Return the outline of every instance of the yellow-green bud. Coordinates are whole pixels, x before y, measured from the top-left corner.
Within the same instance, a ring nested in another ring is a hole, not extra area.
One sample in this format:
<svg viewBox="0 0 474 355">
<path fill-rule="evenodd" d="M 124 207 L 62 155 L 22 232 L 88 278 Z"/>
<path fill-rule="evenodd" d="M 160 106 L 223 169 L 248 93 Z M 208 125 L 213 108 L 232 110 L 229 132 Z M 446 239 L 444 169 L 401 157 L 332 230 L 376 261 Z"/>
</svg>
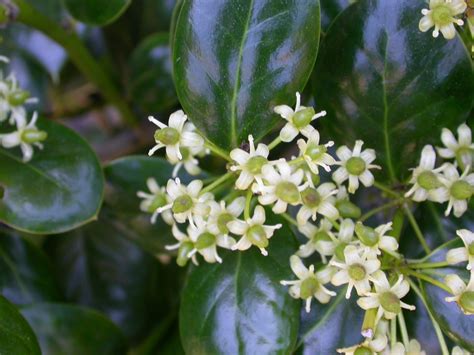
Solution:
<svg viewBox="0 0 474 355">
<path fill-rule="evenodd" d="M 360 222 L 358 222 L 355 227 L 355 231 L 360 241 L 365 245 L 369 246 L 373 246 L 377 244 L 379 240 L 379 236 L 378 235 L 373 228 L 365 226 Z"/>
<path fill-rule="evenodd" d="M 228 234 L 229 232 L 229 230 L 227 226 L 228 223 L 234 220 L 234 216 L 233 216 L 229 213 L 223 213 L 219 215 L 217 219 L 217 224 L 219 231 L 223 234 Z"/>
<path fill-rule="evenodd" d="M 465 313 L 474 314 L 474 291 L 467 291 L 463 293 L 459 299 L 459 304 L 464 311 Z"/>
<path fill-rule="evenodd" d="M 375 353 L 372 350 L 367 347 L 363 346 L 360 346 L 354 351 L 354 355 L 372 355 Z"/>
<path fill-rule="evenodd" d="M 316 189 L 309 187 L 307 188 L 301 192 L 301 197 L 303 204 L 311 208 L 314 208 L 320 205 L 322 199 L 321 196 Z"/>
<path fill-rule="evenodd" d="M 444 26 L 448 25 L 452 22 L 453 14 L 452 14 L 450 6 L 447 6 L 443 3 L 442 3 L 432 9 L 432 11 L 431 15 L 434 23 L 441 27 Z"/>
<path fill-rule="evenodd" d="M 318 281 L 313 277 L 308 277 L 301 283 L 300 290 L 300 296 L 302 299 L 306 299 L 312 297 L 318 289 L 319 285 Z"/>
<path fill-rule="evenodd" d="M 177 264 L 182 267 L 184 267 L 187 263 L 189 259 L 188 255 L 194 248 L 193 244 L 190 242 L 185 242 L 183 243 L 182 243 L 178 250 L 177 257 Z"/>
<path fill-rule="evenodd" d="M 276 187 L 275 193 L 278 198 L 286 202 L 291 204 L 295 204 L 299 201 L 300 197 L 300 193 L 296 185 L 290 182 L 287 182 L 283 181 L 285 182 L 280 182 Z"/>
<path fill-rule="evenodd" d="M 40 142 L 46 140 L 48 135 L 47 132 L 38 130 L 36 129 L 24 129 L 21 135 L 21 139 L 23 142 L 31 144 Z"/>
<path fill-rule="evenodd" d="M 10 94 L 9 94 L 7 99 L 10 105 L 15 106 L 19 106 L 23 105 L 30 95 L 27 91 L 20 90 L 16 90 L 16 91 Z"/>
<path fill-rule="evenodd" d="M 170 127 L 166 127 L 166 128 L 156 130 L 154 136 L 156 142 L 159 142 L 165 145 L 173 145 L 178 143 L 180 139 L 180 135 L 179 131 L 174 128 Z"/>
<path fill-rule="evenodd" d="M 468 199 L 472 196 L 474 189 L 469 183 L 463 180 L 460 180 L 455 182 L 451 185 L 450 192 L 450 193 L 455 199 L 460 200 Z"/>
<path fill-rule="evenodd" d="M 292 117 L 292 121 L 295 126 L 299 129 L 301 129 L 305 127 L 310 124 L 312 118 L 315 114 L 314 108 L 310 107 L 297 111 Z"/>
<path fill-rule="evenodd" d="M 437 177 L 433 172 L 429 171 L 423 171 L 423 172 L 419 174 L 417 178 L 417 182 L 423 189 L 427 190 L 431 190 L 439 187 L 442 186 L 442 185 Z"/>
<path fill-rule="evenodd" d="M 345 257 L 344 252 L 345 249 L 348 244 L 343 242 L 336 246 L 336 247 L 334 252 L 337 258 L 342 261 L 345 261 Z"/>
<path fill-rule="evenodd" d="M 193 201 L 190 196 L 186 195 L 182 195 L 177 198 L 173 203 L 172 210 L 173 213 L 183 213 L 189 211 L 194 205 Z"/>
<path fill-rule="evenodd" d="M 151 213 L 155 212 L 158 208 L 162 207 L 167 204 L 167 202 L 166 195 L 161 193 L 159 194 L 157 194 L 152 201 L 148 209 L 148 212 Z"/>
<path fill-rule="evenodd" d="M 364 279 L 366 275 L 366 272 L 364 266 L 360 264 L 353 264 L 348 267 L 348 273 L 349 275 L 353 280 L 360 281 Z"/>
<path fill-rule="evenodd" d="M 319 145 L 312 143 L 313 144 L 308 144 L 307 149 L 306 147 L 305 155 L 309 156 L 313 161 L 317 160 L 323 156 L 327 151 L 327 147 L 324 145 Z"/>
<path fill-rule="evenodd" d="M 247 231 L 246 235 L 247 239 L 254 245 L 255 245 L 260 248 L 266 248 L 269 244 L 265 231 L 261 225 L 255 225 L 251 227 Z"/>
<path fill-rule="evenodd" d="M 213 233 L 206 232 L 199 235 L 195 245 L 197 250 L 201 250 L 209 247 L 216 244 L 216 237 Z"/>
<path fill-rule="evenodd" d="M 364 160 L 362 158 L 358 157 L 352 157 L 347 160 L 346 165 L 347 166 L 345 166 L 350 175 L 360 176 L 365 170 L 366 168 L 366 164 Z"/>
<path fill-rule="evenodd" d="M 346 218 L 358 219 L 361 215 L 361 209 L 357 206 L 351 202 L 346 200 L 341 200 L 336 202 L 335 206 L 338 210 L 341 217 Z"/>
<path fill-rule="evenodd" d="M 379 297 L 379 301 L 383 309 L 387 311 L 388 312 L 398 314 L 401 310 L 400 301 L 399 299 L 394 293 L 390 292 L 383 292 Z"/>
<path fill-rule="evenodd" d="M 268 160 L 262 156 L 254 156 L 248 160 L 245 166 L 246 168 L 251 174 L 256 175 L 260 174 L 263 166 L 264 165 L 268 163 Z"/>
</svg>

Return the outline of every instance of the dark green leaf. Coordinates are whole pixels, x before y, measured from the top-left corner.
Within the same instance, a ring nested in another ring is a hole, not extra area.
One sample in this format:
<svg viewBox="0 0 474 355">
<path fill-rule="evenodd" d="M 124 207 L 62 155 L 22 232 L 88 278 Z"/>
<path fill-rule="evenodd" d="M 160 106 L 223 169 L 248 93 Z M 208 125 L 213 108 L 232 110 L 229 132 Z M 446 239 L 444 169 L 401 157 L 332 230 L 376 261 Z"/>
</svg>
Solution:
<svg viewBox="0 0 474 355">
<path fill-rule="evenodd" d="M 113 355 L 118 355 L 125 354 L 126 350 L 125 341 L 123 336 L 119 329 L 109 320 L 100 313 L 81 307 L 69 305 L 46 303 L 41 303 L 22 308 L 21 312 L 33 329 L 38 339 L 43 354 L 58 355 L 62 354 L 75 355 L 104 355 L 108 354 Z"/>
<path fill-rule="evenodd" d="M 56 301 L 60 300 L 60 296 L 58 288 L 52 275 L 52 271 L 50 263 L 48 259 L 38 247 L 17 235 L 12 234 L 3 229 L 0 229 L 0 293 L 10 301 L 18 305 L 23 305 L 36 302 L 41 302 Z"/>
<path fill-rule="evenodd" d="M 300 302 L 293 299 L 289 296 L 287 288 L 280 285 L 280 280 L 290 279 L 294 277 L 289 267 L 289 256 L 296 251 L 294 235 L 286 225 L 271 238 L 268 254 L 265 258 L 256 247 L 243 252 L 222 252 L 223 264 L 202 264 L 191 269 L 183 292 L 180 314 L 180 331 L 184 349 L 187 354 L 210 354 L 218 353 L 235 354 L 239 353 L 290 354 L 295 344 L 299 323 Z M 274 224 L 278 221 L 274 217 L 267 219 L 268 224 Z"/>
<path fill-rule="evenodd" d="M 25 0 L 31 5 L 38 11 L 56 21 L 61 21 L 63 17 L 64 9 L 62 2 L 59 0 Z"/>
<path fill-rule="evenodd" d="M 68 128 L 50 121 L 40 119 L 38 125 L 39 129 L 44 130 L 49 134 L 42 150 L 35 149 L 34 159 L 27 163 L 22 162 L 20 150 L 7 150 L 0 147 L 0 186 L 4 191 L 3 196 L 0 200 L 0 221 L 18 229 L 33 233 L 57 233 L 72 229 L 89 221 L 96 218 L 102 200 L 103 186 L 103 174 L 99 163 L 95 154 L 86 142 L 79 136 Z"/>
<path fill-rule="evenodd" d="M 315 99 L 319 107 L 328 111 L 328 116 L 320 121 L 328 130 L 329 136 L 340 144 L 354 145 L 356 139 L 364 140 L 367 146 L 377 150 L 377 161 L 383 168 L 382 174 L 392 180 L 404 178 L 409 174 L 408 168 L 415 166 L 419 158 L 418 153 L 424 144 L 438 144 L 442 127 L 454 128 L 466 120 L 473 103 L 474 81 L 471 62 L 462 41 L 458 38 L 448 41 L 441 38 L 434 39 L 430 33 L 423 33 L 418 30 L 421 9 L 427 5 L 423 1 L 403 0 L 359 0 L 338 17 L 329 30 L 321 47 L 314 73 L 314 87 Z"/>
<path fill-rule="evenodd" d="M 31 328 L 27 322 L 13 305 L 7 301 L 4 297 L 0 295 L 0 354 L 13 355 L 24 355 L 26 354 L 37 355 L 41 354 L 37 339 Z"/>
<path fill-rule="evenodd" d="M 174 88 L 174 84 L 172 76 L 172 68 L 169 44 L 169 37 L 168 33 L 156 33 L 143 41 L 136 49 L 132 55 L 130 63 L 130 70 L 131 80 L 129 84 L 130 88 L 130 94 L 136 104 L 144 111 L 149 113 L 165 111 L 173 107 L 177 102 L 177 97 Z"/>
<path fill-rule="evenodd" d="M 93 25 L 105 25 L 112 22 L 120 16 L 130 4 L 132 0 L 63 0 L 66 7 L 73 17 L 82 22 Z"/>
<path fill-rule="evenodd" d="M 321 0 L 321 27 L 323 31 L 327 30 L 334 19 L 347 7 L 351 4 L 351 0 Z"/>
<path fill-rule="evenodd" d="M 361 329 L 364 312 L 356 303 L 357 298 L 354 292 L 350 300 L 345 299 L 345 290 L 339 290 L 337 296 L 332 299 L 330 303 L 324 305 L 313 299 L 311 312 L 308 314 L 302 309 L 302 317 L 300 333 L 300 339 L 298 343 L 298 353 L 303 354 L 335 354 L 337 349 L 352 346 L 362 342 Z"/>
<path fill-rule="evenodd" d="M 236 147 L 250 134 L 259 139 L 272 128 L 281 118 L 273 113 L 273 106 L 280 104 L 290 104 L 294 102 L 295 92 L 304 88 L 313 66 L 318 48 L 320 24 L 319 17 L 319 0 L 284 1 L 280 0 L 242 1 L 229 0 L 215 1 L 200 1 L 184 0 L 177 22 L 173 50 L 174 78 L 179 99 L 185 111 L 196 125 L 212 142 L 225 149 Z"/>
<path fill-rule="evenodd" d="M 133 338 L 138 336 L 150 326 L 150 322 L 157 313 L 156 306 L 158 302 L 153 301 L 159 276 L 158 261 L 126 238 L 111 224 L 104 221 L 101 214 L 99 221 L 64 235 L 52 238 L 48 241 L 47 249 L 54 262 L 56 274 L 67 300 L 100 310 L 119 326 L 128 337 Z"/>
</svg>

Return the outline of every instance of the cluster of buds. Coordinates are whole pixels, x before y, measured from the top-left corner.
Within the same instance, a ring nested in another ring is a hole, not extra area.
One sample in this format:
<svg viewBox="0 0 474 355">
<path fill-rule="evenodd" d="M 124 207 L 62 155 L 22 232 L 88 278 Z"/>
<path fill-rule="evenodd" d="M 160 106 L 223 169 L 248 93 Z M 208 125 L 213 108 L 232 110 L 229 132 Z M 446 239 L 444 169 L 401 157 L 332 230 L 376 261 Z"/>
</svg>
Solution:
<svg viewBox="0 0 474 355">
<path fill-rule="evenodd" d="M 423 9 L 422 12 L 423 16 L 419 23 L 419 27 L 420 31 L 425 32 L 434 27 L 433 33 L 432 33 L 435 38 L 439 36 L 439 31 L 447 39 L 454 39 L 456 32 L 455 25 L 462 26 L 464 25 L 464 21 L 457 16 L 464 14 L 467 8 L 466 0 L 430 0 L 429 5 L 429 9 Z"/>
<path fill-rule="evenodd" d="M 32 119 L 28 123 L 28 114 L 24 105 L 37 102 L 37 99 L 31 98 L 28 92 L 21 89 L 13 72 L 4 78 L 3 72 L 0 71 L 0 127 L 4 124 L 15 127 L 13 132 L 4 133 L 0 130 L 0 146 L 7 148 L 11 148 L 20 147 L 23 157 L 23 161 L 27 162 L 32 159 L 34 151 L 33 147 L 43 148 L 42 142 L 47 138 L 47 133 L 36 128 L 37 112 L 33 113 Z M 8 63 L 7 57 L 0 57 L 0 62 Z"/>
</svg>

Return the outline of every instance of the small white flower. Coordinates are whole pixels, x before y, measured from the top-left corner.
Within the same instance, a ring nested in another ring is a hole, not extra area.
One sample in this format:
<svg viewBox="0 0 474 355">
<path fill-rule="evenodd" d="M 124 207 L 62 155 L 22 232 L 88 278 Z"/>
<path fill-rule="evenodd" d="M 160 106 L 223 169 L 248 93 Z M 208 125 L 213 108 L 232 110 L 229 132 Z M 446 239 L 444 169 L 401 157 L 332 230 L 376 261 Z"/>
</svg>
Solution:
<svg viewBox="0 0 474 355">
<path fill-rule="evenodd" d="M 324 304 L 329 302 L 331 297 L 337 294 L 323 286 L 331 280 L 331 271 L 326 267 L 316 272 L 314 270 L 314 265 L 310 265 L 307 269 L 299 257 L 293 254 L 290 258 L 290 266 L 294 273 L 298 278 L 298 280 L 283 280 L 279 282 L 284 286 L 291 285 L 289 293 L 293 298 L 306 300 L 305 310 L 309 313 L 310 311 L 312 298 L 315 297 L 320 303 Z"/>
<path fill-rule="evenodd" d="M 355 230 L 355 223 L 350 219 L 348 218 L 341 221 L 339 231 L 337 234 L 337 238 L 335 242 L 334 255 L 331 261 L 333 260 L 337 262 L 344 262 L 345 258 L 344 253 L 345 248 L 349 245 L 352 245 L 360 243 L 355 238 L 354 234 Z"/>
<path fill-rule="evenodd" d="M 474 272 L 471 271 L 470 280 L 467 286 L 465 283 L 458 275 L 454 274 L 447 275 L 445 278 L 445 282 L 447 286 L 451 289 L 453 296 L 447 297 L 445 298 L 446 302 L 457 302 L 460 308 L 465 314 L 470 315 L 474 315 Z"/>
<path fill-rule="evenodd" d="M 464 173 L 460 176 L 458 171 L 454 165 L 447 163 L 443 165 L 443 182 L 447 189 L 449 194 L 448 206 L 444 214 L 448 216 L 453 208 L 455 217 L 461 217 L 467 209 L 469 201 L 474 192 L 474 173 L 470 173 L 470 166 L 466 167 Z"/>
<path fill-rule="evenodd" d="M 138 191 L 136 195 L 144 200 L 140 204 L 140 210 L 147 213 L 152 213 L 151 222 L 155 224 L 158 213 L 159 208 L 165 206 L 170 202 L 166 193 L 166 187 L 160 187 L 155 179 L 150 177 L 148 178 L 146 183 L 148 188 L 150 192 Z M 170 225 L 174 225 L 174 221 L 171 210 L 167 210 L 162 212 L 161 216 L 166 223 Z"/>
<path fill-rule="evenodd" d="M 326 111 L 322 111 L 316 114 L 312 107 L 306 107 L 300 105 L 301 98 L 298 92 L 296 94 L 296 105 L 294 110 L 290 107 L 286 105 L 274 106 L 274 112 L 278 114 L 283 118 L 288 121 L 280 132 L 280 139 L 284 142 L 291 142 L 300 132 L 308 138 L 315 130 L 311 125 L 311 121 L 326 115 Z"/>
<path fill-rule="evenodd" d="M 316 250 L 321 256 L 323 263 L 327 262 L 326 256 L 332 256 L 335 250 L 337 239 L 332 231 L 332 223 L 326 219 L 322 219 L 318 228 L 311 223 L 307 223 L 297 228 L 303 235 L 309 239 L 307 243 L 300 246 L 297 255 L 304 258 L 311 256 Z"/>
<path fill-rule="evenodd" d="M 454 346 L 452 350 L 451 355 L 472 355 L 472 353 L 458 346 Z"/>
<path fill-rule="evenodd" d="M 241 171 L 235 184 L 236 188 L 242 190 L 246 190 L 253 182 L 255 180 L 260 181 L 262 174 L 262 167 L 268 163 L 269 148 L 264 144 L 260 143 L 255 150 L 253 135 L 248 135 L 249 147 L 249 153 L 239 148 L 234 149 L 230 152 L 230 156 L 237 164 L 230 167 L 230 171 Z"/>
<path fill-rule="evenodd" d="M 474 144 L 472 141 L 472 136 L 471 129 L 464 123 L 459 126 L 457 130 L 458 135 L 458 139 L 457 141 L 452 132 L 448 128 L 443 128 L 441 136 L 441 139 L 446 148 L 437 148 L 440 156 L 444 158 L 449 159 L 456 158 L 460 165 L 463 170 L 468 166 L 473 166 L 474 158 Z"/>
<path fill-rule="evenodd" d="M 32 159 L 34 151 L 33 146 L 43 149 L 43 145 L 42 143 L 47 137 L 47 132 L 39 130 L 36 126 L 36 122 L 38 117 L 36 111 L 32 117 L 31 122 L 24 126 L 18 127 L 17 131 L 10 133 L 4 134 L 0 134 L 0 143 L 3 147 L 8 148 L 20 147 L 23 155 L 23 161 L 26 162 L 30 161 Z"/>
<path fill-rule="evenodd" d="M 307 141 L 300 139 L 296 142 L 300 151 L 300 155 L 305 161 L 312 173 L 319 174 L 318 166 L 321 166 L 324 170 L 328 172 L 331 170 L 330 166 L 336 163 L 335 159 L 327 153 L 327 148 L 333 146 L 335 142 L 331 141 L 325 144 L 320 144 L 320 136 L 319 132 L 315 129 L 309 136 Z"/>
<path fill-rule="evenodd" d="M 179 110 L 170 115 L 168 125 L 166 125 L 151 116 L 147 119 L 159 127 L 154 134 L 155 140 L 157 144 L 148 152 L 151 157 L 159 148 L 166 148 L 166 155 L 169 161 L 174 164 L 178 163 L 183 157 L 181 150 L 181 147 L 185 147 L 195 149 L 199 151 L 203 149 L 204 145 L 204 139 L 197 133 L 193 123 L 187 122 L 187 117 L 182 110 Z"/>
<path fill-rule="evenodd" d="M 422 152 L 419 166 L 414 169 L 413 170 L 411 178 L 409 182 L 413 185 L 405 195 L 406 198 L 412 196 L 412 200 L 419 202 L 429 199 L 440 203 L 445 202 L 448 198 L 448 193 L 446 188 L 441 181 L 439 172 L 445 168 L 442 167 L 435 169 L 436 155 L 432 145 L 425 145 Z"/>
<path fill-rule="evenodd" d="M 339 213 L 335 206 L 335 198 L 334 196 L 338 191 L 333 183 L 324 183 L 316 188 L 308 187 L 301 192 L 301 201 L 303 205 L 300 209 L 297 215 L 297 223 L 304 226 L 310 217 L 314 222 L 318 213 L 332 220 L 336 220 L 339 216 Z"/>
<path fill-rule="evenodd" d="M 446 260 L 449 264 L 453 265 L 461 262 L 468 261 L 467 270 L 474 270 L 474 233 L 466 229 L 460 229 L 462 230 L 457 230 L 456 234 L 463 240 L 464 247 L 457 248 L 449 250 L 446 256 Z"/>
<path fill-rule="evenodd" d="M 398 242 L 394 237 L 385 235 L 385 234 L 392 229 L 392 222 L 385 224 L 381 225 L 374 229 L 370 227 L 364 225 L 360 222 L 357 222 L 355 229 L 355 231 L 362 245 L 363 250 L 366 252 L 372 252 L 377 255 L 381 255 L 381 249 L 389 253 L 394 253 L 398 248 Z"/>
<path fill-rule="evenodd" d="M 359 188 L 359 180 L 366 188 L 374 184 L 374 177 L 369 170 L 375 168 L 380 169 L 380 166 L 371 164 L 375 159 L 375 151 L 372 149 L 366 149 L 362 151 L 362 146 L 364 142 L 360 140 L 357 140 L 352 152 L 350 150 L 347 146 L 342 146 L 337 149 L 336 154 L 339 157 L 340 161 L 335 163 L 340 166 L 332 175 L 333 180 L 340 186 L 345 180 L 349 179 L 349 184 L 348 189 L 349 193 L 353 193 Z"/>
<path fill-rule="evenodd" d="M 360 255 L 360 249 L 352 245 L 350 245 L 344 248 L 344 262 L 338 262 L 334 260 L 330 260 L 330 264 L 336 267 L 340 270 L 333 276 L 331 281 L 336 287 L 347 283 L 348 285 L 346 294 L 346 298 L 349 299 L 353 287 L 355 287 L 359 296 L 367 294 L 370 290 L 370 285 L 369 280 L 372 274 L 380 269 L 380 261 L 375 257 L 373 253 L 365 254 Z"/>
<path fill-rule="evenodd" d="M 266 256 L 268 253 L 265 248 L 267 247 L 269 243 L 268 239 L 272 237 L 276 229 L 282 228 L 282 224 L 278 224 L 274 226 L 264 225 L 266 219 L 265 214 L 265 209 L 261 206 L 257 205 L 255 208 L 253 217 L 243 221 L 238 219 L 230 222 L 227 225 L 230 231 L 231 232 L 237 235 L 242 235 L 241 239 L 232 248 L 232 250 L 247 250 L 253 245 L 257 246 L 260 250 L 262 254 Z"/>
<path fill-rule="evenodd" d="M 434 26 L 433 37 L 438 37 L 440 30 L 446 39 L 451 39 L 455 37 L 456 31 L 454 26 L 454 22 L 461 27 L 464 23 L 462 20 L 454 17 L 461 14 L 466 10 L 467 6 L 464 0 L 430 0 L 429 7 L 431 9 L 423 9 L 422 12 L 423 16 L 419 23 L 419 27 L 420 31 L 425 32 Z"/>
<path fill-rule="evenodd" d="M 179 178 L 174 179 L 176 180 L 170 179 L 167 184 L 166 191 L 168 195 L 169 203 L 162 207 L 158 208 L 157 212 L 160 213 L 171 209 L 173 216 L 178 223 L 184 223 L 189 219 L 190 224 L 194 225 L 194 216 L 206 216 L 209 212 L 210 208 L 207 203 L 209 201 L 213 199 L 213 195 L 210 193 L 200 194 L 203 184 L 201 180 L 193 180 L 188 186 L 182 185 Z"/>
<path fill-rule="evenodd" d="M 232 221 L 239 217 L 242 213 L 244 209 L 245 205 L 245 197 L 239 197 L 234 199 L 227 207 L 225 201 L 220 201 L 218 204 L 216 201 L 212 201 L 209 203 L 210 209 L 210 214 L 208 220 L 208 227 L 211 232 L 217 235 L 221 235 L 226 236 L 229 234 L 229 230 L 227 224 Z"/>
<path fill-rule="evenodd" d="M 293 172 L 291 166 L 283 159 L 281 159 L 273 165 L 265 165 L 262 169 L 263 182 L 259 182 L 255 191 L 261 193 L 258 199 L 262 205 L 267 205 L 275 203 L 272 209 L 274 213 L 279 214 L 286 211 L 288 204 L 292 205 L 296 205 L 300 203 L 301 199 L 300 192 L 306 187 L 304 183 L 302 185 L 304 174 L 300 168 Z"/>
<path fill-rule="evenodd" d="M 397 314 L 401 312 L 402 308 L 412 310 L 416 308 L 399 300 L 402 298 L 408 293 L 410 288 L 408 282 L 403 279 L 403 275 L 400 275 L 397 281 L 392 287 L 383 271 L 379 270 L 372 275 L 371 280 L 375 286 L 375 292 L 368 292 L 365 296 L 358 299 L 357 302 L 359 306 L 365 310 L 377 308 L 376 325 L 383 315 L 387 319 L 391 319 L 395 318 Z"/>
<path fill-rule="evenodd" d="M 0 73 L 0 122 L 10 118 L 9 123 L 12 124 L 16 123 L 17 127 L 22 127 L 26 125 L 27 115 L 24 105 L 27 104 L 37 103 L 39 101 L 35 98 L 31 98 L 28 92 L 20 89 L 15 75 L 12 72 L 7 78 L 3 79 L 3 75 Z"/>
<path fill-rule="evenodd" d="M 195 254 L 190 255 L 191 251 L 195 248 L 193 241 L 189 237 L 189 236 L 181 231 L 175 223 L 172 227 L 172 233 L 176 240 L 179 242 L 173 245 L 169 245 L 165 246 L 166 250 L 177 250 L 177 265 L 184 267 L 187 263 L 190 258 L 195 265 L 198 265 L 197 259 Z"/>
<path fill-rule="evenodd" d="M 201 147 L 192 147 L 188 148 L 188 147 L 181 146 L 180 151 L 183 159 L 176 163 L 172 173 L 173 178 L 177 176 L 181 168 L 184 166 L 186 172 L 192 175 L 197 175 L 201 173 L 201 170 L 199 166 L 199 162 L 196 158 L 196 155 L 202 154 L 203 150 Z"/>
<path fill-rule="evenodd" d="M 389 355 L 426 355 L 426 352 L 421 349 L 421 346 L 419 342 L 415 339 L 411 339 L 409 342 L 407 349 L 402 343 L 398 342 L 390 349 L 386 349 L 386 353 L 385 351 L 384 354 Z"/>
</svg>

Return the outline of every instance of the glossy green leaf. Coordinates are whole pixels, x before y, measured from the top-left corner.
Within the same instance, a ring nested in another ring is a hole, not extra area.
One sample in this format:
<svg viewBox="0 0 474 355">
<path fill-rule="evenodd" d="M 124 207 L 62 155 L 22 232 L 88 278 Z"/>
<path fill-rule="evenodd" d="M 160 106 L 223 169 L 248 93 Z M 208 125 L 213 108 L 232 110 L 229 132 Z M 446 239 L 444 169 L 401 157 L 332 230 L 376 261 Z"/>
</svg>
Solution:
<svg viewBox="0 0 474 355">
<path fill-rule="evenodd" d="M 44 130 L 49 134 L 42 150 L 35 148 L 34 158 L 26 164 L 22 161 L 19 149 L 11 150 L 0 148 L 0 187 L 3 191 L 3 195 L 0 199 L 0 221 L 5 223 L 17 229 L 33 233 L 57 233 L 72 229 L 89 221 L 95 219 L 102 201 L 103 187 L 103 174 L 99 163 L 95 154 L 86 142 L 78 135 L 68 128 L 50 121 L 40 119 L 38 123 L 39 129 Z"/>
<path fill-rule="evenodd" d="M 453 129 L 466 120 L 473 104 L 474 82 L 471 60 L 459 37 L 449 41 L 432 37 L 431 33 L 423 33 L 418 30 L 421 9 L 427 5 L 423 1 L 403 0 L 359 0 L 334 20 L 321 46 L 314 72 L 314 93 L 318 108 L 328 110 L 328 115 L 319 121 L 327 130 L 328 136 L 340 144 L 347 144 L 352 147 L 357 139 L 364 140 L 367 147 L 376 149 L 377 155 L 376 163 L 383 167 L 382 175 L 392 180 L 401 179 L 409 175 L 408 168 L 414 167 L 419 159 L 419 153 L 424 144 L 438 144 L 442 127 Z"/>
<path fill-rule="evenodd" d="M 122 14 L 130 4 L 132 0 L 63 0 L 66 7 L 72 16 L 76 19 L 82 22 L 93 25 L 105 25 L 112 22 Z"/>
<path fill-rule="evenodd" d="M 239 353 L 290 354 L 296 342 L 299 323 L 300 302 L 291 298 L 286 287 L 280 285 L 279 281 L 291 279 L 295 277 L 289 267 L 289 258 L 296 250 L 294 235 L 286 225 L 271 238 L 267 256 L 262 256 L 256 247 L 243 252 L 222 252 L 223 264 L 208 264 L 203 262 L 197 267 L 192 267 L 182 294 L 182 301 L 180 311 L 180 332 L 184 349 L 187 354 L 212 354 L 216 353 L 235 354 Z M 273 217 L 267 219 L 268 224 L 277 224 L 277 219 Z"/>
<path fill-rule="evenodd" d="M 360 332 L 364 315 L 364 312 L 356 303 L 357 298 L 354 292 L 350 300 L 345 299 L 345 289 L 339 289 L 336 296 L 328 304 L 324 305 L 314 300 L 309 314 L 302 309 L 300 333 L 297 349 L 297 354 L 335 354 L 337 349 L 352 346 L 362 342 L 363 339 Z"/>
<path fill-rule="evenodd" d="M 2 296 L 0 294 L 0 354 L 17 355 L 31 354 L 32 355 L 40 355 L 41 353 L 36 337 L 28 323 L 22 316 L 16 308 Z"/>
<path fill-rule="evenodd" d="M 327 30 L 334 19 L 347 7 L 354 1 L 348 0 L 321 0 L 321 27 L 323 31 Z"/>
<path fill-rule="evenodd" d="M 119 329 L 108 319 L 98 312 L 85 308 L 71 305 L 47 303 L 40 303 L 22 308 L 21 312 L 33 329 L 37 337 L 43 354 L 58 355 L 62 354 L 75 355 L 104 355 L 108 354 L 113 355 L 120 355 L 126 353 L 125 339 Z"/>
<path fill-rule="evenodd" d="M 256 138 L 260 138 L 282 119 L 272 112 L 275 105 L 294 103 L 296 91 L 303 89 L 312 70 L 318 49 L 320 25 L 319 18 L 319 0 L 283 1 L 279 0 L 243 1 L 226 0 L 218 1 L 202 1 L 184 0 L 177 23 L 173 49 L 174 75 L 177 93 L 184 110 L 195 124 L 212 142 L 225 149 L 236 147 L 251 134 Z"/>
<path fill-rule="evenodd" d="M 136 104 L 145 112 L 149 113 L 158 112 L 162 112 L 171 108 L 178 102 L 174 87 L 172 75 L 172 67 L 168 33 L 157 33 L 147 38 L 142 42 L 138 46 L 131 56 L 130 67 L 130 72 L 131 80 L 129 84 L 130 94 Z"/>
<path fill-rule="evenodd" d="M 25 0 L 32 6 L 43 14 L 58 22 L 62 20 L 64 13 L 64 8 L 61 0 Z"/>
<path fill-rule="evenodd" d="M 53 260 L 56 274 L 67 300 L 86 306 L 100 310 L 119 326 L 128 337 L 133 338 L 148 330 L 150 322 L 157 312 L 155 299 L 159 276 L 158 261 L 122 235 L 122 233 L 104 219 L 101 214 L 99 221 L 64 235 L 58 236 L 49 240 L 47 244 L 47 250 Z"/>
<path fill-rule="evenodd" d="M 1 228 L 0 230 L 0 293 L 11 302 L 17 305 L 23 305 L 38 302 L 58 301 L 61 297 L 56 283 L 54 279 L 50 262 L 41 250 L 30 242 Z"/>
</svg>

